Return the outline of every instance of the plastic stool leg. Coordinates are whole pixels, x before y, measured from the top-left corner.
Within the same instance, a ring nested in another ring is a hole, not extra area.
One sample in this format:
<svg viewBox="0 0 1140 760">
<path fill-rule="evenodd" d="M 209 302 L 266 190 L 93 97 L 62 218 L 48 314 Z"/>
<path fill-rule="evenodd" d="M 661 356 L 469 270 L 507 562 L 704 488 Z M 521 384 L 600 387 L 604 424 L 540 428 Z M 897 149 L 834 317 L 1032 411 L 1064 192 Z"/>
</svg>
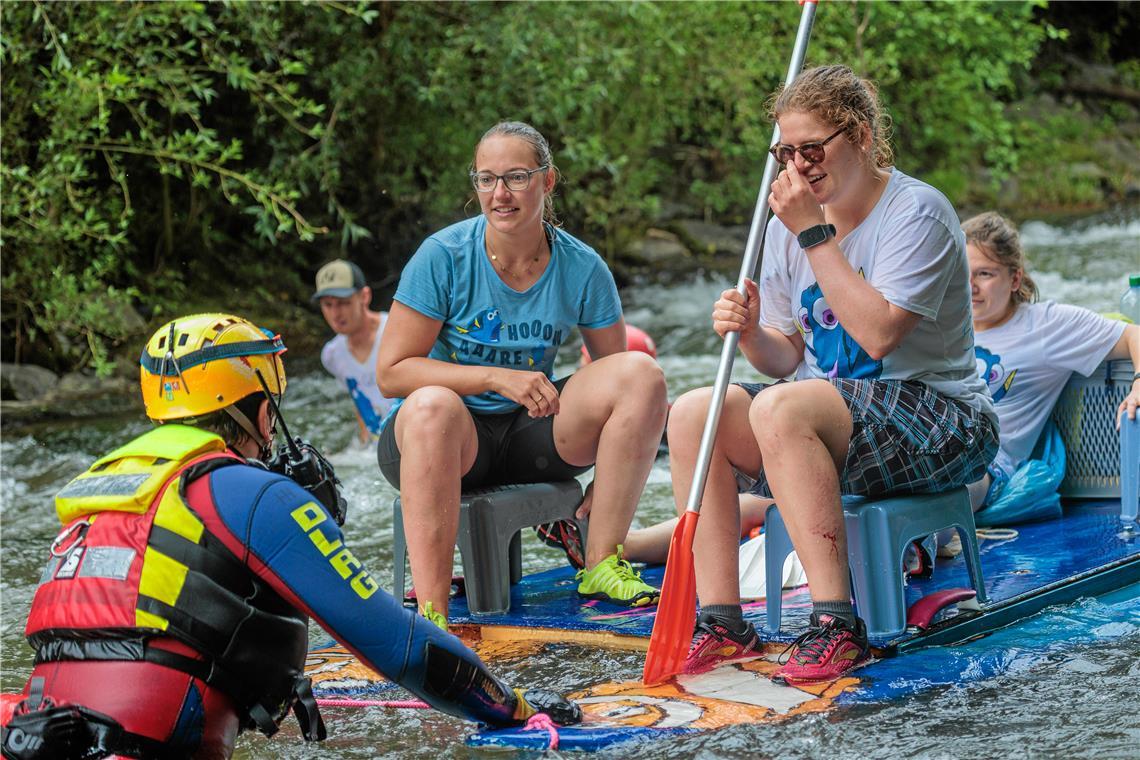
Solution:
<svg viewBox="0 0 1140 760">
<path fill-rule="evenodd" d="M 1140 413 L 1135 419 L 1129 420 L 1126 413 L 1121 420 L 1120 436 L 1121 521 L 1127 524 L 1134 522 L 1140 510 L 1140 472 Z"/>
<path fill-rule="evenodd" d="M 510 541 L 502 541 L 495 533 L 498 527 L 494 519 L 494 505 L 488 496 L 479 496 L 471 499 L 470 504 L 459 508 L 459 531 L 456 539 L 463 562 L 463 575 L 467 598 L 467 611 L 474 615 L 504 612 L 511 609 L 511 558 Z"/>
<path fill-rule="evenodd" d="M 786 559 L 793 550 L 792 543 L 783 520 L 775 504 L 768 506 L 765 519 L 765 546 L 766 628 L 772 632 L 778 632 L 781 624 L 783 567 Z"/>
<path fill-rule="evenodd" d="M 967 527 L 959 525 L 954 526 L 957 530 L 963 546 L 963 552 L 971 583 L 976 593 L 976 600 L 980 605 L 988 601 L 980 559 L 979 548 L 976 531 L 972 524 Z"/>
<path fill-rule="evenodd" d="M 903 539 L 892 530 L 891 511 L 891 499 L 871 503 L 854 513 L 845 511 L 845 527 L 847 532 L 848 554 L 853 595 L 857 614 L 864 620 L 869 637 L 887 639 L 892 638 L 904 632 L 906 610 L 902 566 L 902 557 L 909 540 Z"/>
<path fill-rule="evenodd" d="M 405 568 L 407 552 L 405 535 L 402 517 L 402 510 L 400 498 L 396 497 L 393 504 L 393 560 L 394 564 L 393 581 L 393 594 L 398 602 L 402 602 L 404 598 L 405 580 Z"/>
<path fill-rule="evenodd" d="M 514 585 L 520 582 L 522 577 L 522 561 L 521 538 L 521 532 L 515 532 L 510 540 L 509 547 L 509 575 L 510 585 Z"/>
</svg>

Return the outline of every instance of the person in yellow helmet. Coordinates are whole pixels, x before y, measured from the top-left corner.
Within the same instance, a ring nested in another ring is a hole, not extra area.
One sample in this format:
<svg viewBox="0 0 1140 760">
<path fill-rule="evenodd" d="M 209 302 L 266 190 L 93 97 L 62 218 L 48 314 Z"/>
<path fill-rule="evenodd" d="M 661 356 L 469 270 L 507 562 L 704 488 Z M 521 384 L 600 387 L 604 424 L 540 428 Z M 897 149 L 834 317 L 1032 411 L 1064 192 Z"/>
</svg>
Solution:
<svg viewBox="0 0 1140 760">
<path fill-rule="evenodd" d="M 203 314 L 175 319 L 155 332 L 140 358 L 140 388 L 154 429 L 98 460 L 56 495 L 60 526 L 30 608 L 25 634 L 36 651 L 36 663 L 2 738 L 4 757 L 230 757 L 238 732 L 251 727 L 271 736 L 291 709 L 306 739 L 322 740 L 326 732 L 304 670 L 310 617 L 369 666 L 444 712 L 488 725 L 518 725 L 540 710 L 562 724 L 580 720 L 579 707 L 551 691 L 513 689 L 494 676 L 462 642 L 404 607 L 383 589 L 347 545 L 338 525 L 344 513 L 331 468 L 309 446 L 293 441 L 290 455 L 270 461 L 280 398 L 286 388 L 282 339 L 235 315 Z"/>
</svg>

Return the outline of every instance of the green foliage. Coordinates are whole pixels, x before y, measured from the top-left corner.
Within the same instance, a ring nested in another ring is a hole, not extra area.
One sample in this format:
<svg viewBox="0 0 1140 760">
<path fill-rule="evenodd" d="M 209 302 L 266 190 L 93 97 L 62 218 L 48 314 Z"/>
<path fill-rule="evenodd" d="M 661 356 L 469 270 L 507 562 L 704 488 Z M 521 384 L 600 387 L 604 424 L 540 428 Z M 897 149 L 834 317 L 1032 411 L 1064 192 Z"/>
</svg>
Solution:
<svg viewBox="0 0 1140 760">
<path fill-rule="evenodd" d="M 529 121 L 550 139 L 562 177 L 555 206 L 568 227 L 614 261 L 629 240 L 673 204 L 693 209 L 710 221 L 741 223 L 750 216 L 771 133 L 764 102 L 783 80 L 801 8 L 796 3 L 725 2 L 501 3 L 1 3 L 3 90 L 2 194 L 4 354 L 64 368 L 87 362 L 107 370 L 116 346 L 136 339 L 132 307 L 153 322 L 190 306 L 289 314 L 283 303 L 303 301 L 311 272 L 332 255 L 352 255 L 376 281 L 391 281 L 423 236 L 473 211 L 466 171 L 480 133 L 502 118 Z M 1026 88 L 1028 70 L 1041 43 L 1064 33 L 1038 18 L 1037 2 L 827 2 L 819 7 L 807 64 L 844 62 L 877 81 L 894 120 L 899 167 L 932 180 L 955 200 L 969 193 L 974 170 L 985 165 L 997 182 L 1020 167 L 1028 153 L 1050 146 L 1048 130 L 1005 110 Z"/>
<path fill-rule="evenodd" d="M 178 302 L 190 288 L 210 288 L 222 298 L 241 280 L 225 282 L 228 275 L 245 275 L 254 283 L 258 274 L 234 263 L 287 237 L 307 242 L 326 229 L 301 211 L 302 199 L 311 204 L 317 194 L 305 192 L 304 181 L 323 175 L 328 156 L 309 149 L 322 138 L 325 106 L 302 92 L 309 62 L 287 46 L 286 9 L 273 5 L 176 3 L 35 3 L 3 4 L 4 128 L 3 154 L 4 322 L 16 359 L 25 347 L 40 361 L 63 368 L 90 362 L 103 372 L 110 368 L 108 349 L 131 337 L 140 320 L 121 317 L 137 305 L 150 315 Z M 312 7 L 317 16 L 343 15 Z"/>
</svg>

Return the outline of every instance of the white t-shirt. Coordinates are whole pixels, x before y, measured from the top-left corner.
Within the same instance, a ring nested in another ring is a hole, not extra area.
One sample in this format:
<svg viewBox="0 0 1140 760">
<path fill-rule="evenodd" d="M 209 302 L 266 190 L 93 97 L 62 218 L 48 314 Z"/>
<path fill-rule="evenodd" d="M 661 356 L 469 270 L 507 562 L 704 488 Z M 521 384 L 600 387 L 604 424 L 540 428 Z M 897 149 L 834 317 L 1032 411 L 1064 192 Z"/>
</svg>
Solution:
<svg viewBox="0 0 1140 760">
<path fill-rule="evenodd" d="M 988 384 L 999 417 L 1000 449 L 994 463 L 1009 476 L 1029 457 L 1064 386 L 1074 371 L 1087 376 L 1095 370 L 1119 340 L 1125 328 L 1124 323 L 1102 317 L 1084 308 L 1047 301 L 1034 304 L 1020 304 L 1012 317 L 1000 326 L 977 332 L 975 349 L 978 372 Z"/>
<path fill-rule="evenodd" d="M 375 374 L 378 351 L 387 316 L 387 312 L 380 312 L 380 320 L 369 357 L 364 363 L 357 361 L 350 351 L 346 336 L 338 335 L 326 343 L 321 352 L 321 361 L 326 370 L 345 385 L 364 424 L 372 435 L 379 435 L 380 424 L 393 402 L 381 395 Z"/>
<path fill-rule="evenodd" d="M 888 302 L 923 317 L 897 348 L 881 360 L 874 360 L 847 334 L 829 307 L 808 260 L 795 237 L 776 217 L 769 222 L 759 285 L 761 293 L 760 324 L 790 335 L 799 330 L 806 348 L 796 374 L 796 379 L 837 377 L 921 381 L 947 397 L 958 399 L 990 416 L 994 416 L 992 402 L 974 363 L 969 277 L 964 238 L 955 211 L 947 199 L 934 188 L 893 168 L 885 190 L 869 215 L 837 244 L 848 261 Z"/>
</svg>

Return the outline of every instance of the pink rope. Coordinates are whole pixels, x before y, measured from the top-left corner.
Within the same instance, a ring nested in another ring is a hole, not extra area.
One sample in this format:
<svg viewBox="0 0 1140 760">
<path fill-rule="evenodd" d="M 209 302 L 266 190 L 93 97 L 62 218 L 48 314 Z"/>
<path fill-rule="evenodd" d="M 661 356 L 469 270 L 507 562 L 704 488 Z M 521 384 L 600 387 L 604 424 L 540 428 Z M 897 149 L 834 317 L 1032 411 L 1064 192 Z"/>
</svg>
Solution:
<svg viewBox="0 0 1140 760">
<path fill-rule="evenodd" d="M 430 707 L 427 703 L 416 700 L 396 701 L 322 698 L 316 699 L 317 705 L 324 707 L 378 707 L 398 709 L 426 709 Z M 545 713 L 540 712 L 532 716 L 525 725 L 526 730 L 546 730 L 550 736 L 549 749 L 558 749 L 559 743 L 559 736 L 556 723 Z"/>
<path fill-rule="evenodd" d="M 319 698 L 315 700 L 319 706 L 336 707 L 380 707 L 398 709 L 426 709 L 430 707 L 427 703 L 417 700 L 395 701 L 372 700 Z"/>
<path fill-rule="evenodd" d="M 545 730 L 549 732 L 550 738 L 548 749 L 557 750 L 559 745 L 559 735 L 557 729 L 557 724 L 545 713 L 540 712 L 532 716 L 527 722 L 525 726 L 526 730 Z"/>
</svg>

